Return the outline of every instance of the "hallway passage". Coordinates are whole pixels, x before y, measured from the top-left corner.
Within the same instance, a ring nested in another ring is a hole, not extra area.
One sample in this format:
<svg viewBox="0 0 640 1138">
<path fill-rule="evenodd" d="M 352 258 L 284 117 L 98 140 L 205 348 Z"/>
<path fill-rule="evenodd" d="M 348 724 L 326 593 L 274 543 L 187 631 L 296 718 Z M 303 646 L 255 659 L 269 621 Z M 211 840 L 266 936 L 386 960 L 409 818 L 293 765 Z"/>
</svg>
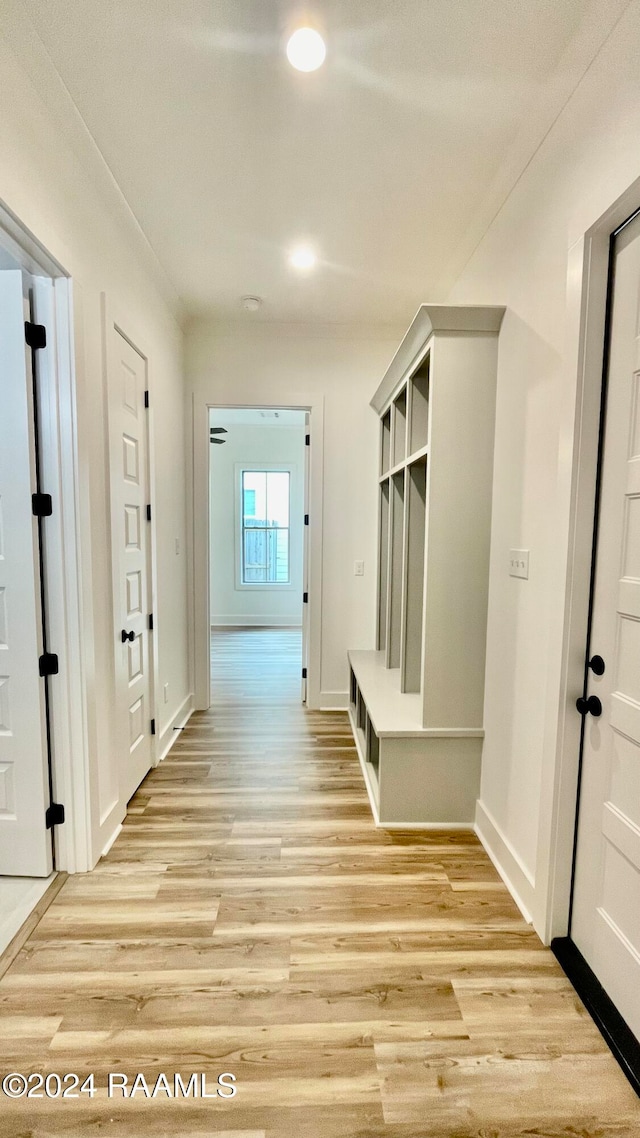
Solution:
<svg viewBox="0 0 640 1138">
<path fill-rule="evenodd" d="M 123 831 L 93 874 L 68 879 L 0 983 L 3 1072 L 95 1073 L 96 1095 L 72 1100 L 2 1099 L 0 1134 L 38 1138 L 53 1136 L 303 1138 L 636 1138 L 640 1133 L 640 1104 L 553 957 L 527 926 L 472 833 L 377 831 L 372 821 L 345 713 L 307 712 L 299 703 L 299 633 L 295 630 L 218 630 L 212 639 L 213 703 L 209 712 L 194 715 L 166 760 L 148 776 L 131 803 Z M 106 1098 L 107 1072 L 144 1073 L 151 1088 L 158 1076 L 206 1072 L 209 1093 L 221 1071 L 236 1074 L 238 1093 L 234 1099 Z"/>
</svg>

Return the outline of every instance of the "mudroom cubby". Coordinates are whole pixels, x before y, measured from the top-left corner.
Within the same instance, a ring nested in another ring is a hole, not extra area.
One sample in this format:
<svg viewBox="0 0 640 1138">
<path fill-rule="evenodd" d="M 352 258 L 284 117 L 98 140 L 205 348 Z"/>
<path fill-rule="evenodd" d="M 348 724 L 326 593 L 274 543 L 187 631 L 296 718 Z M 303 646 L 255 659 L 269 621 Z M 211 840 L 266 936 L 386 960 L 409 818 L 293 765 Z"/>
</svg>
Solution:
<svg viewBox="0 0 640 1138">
<path fill-rule="evenodd" d="M 482 723 L 496 377 L 498 335 L 504 311 L 501 307 L 422 305 L 371 401 L 380 419 L 377 651 L 350 651 L 350 716 L 373 814 L 380 825 L 472 825 L 479 788 L 483 727 Z"/>
</svg>

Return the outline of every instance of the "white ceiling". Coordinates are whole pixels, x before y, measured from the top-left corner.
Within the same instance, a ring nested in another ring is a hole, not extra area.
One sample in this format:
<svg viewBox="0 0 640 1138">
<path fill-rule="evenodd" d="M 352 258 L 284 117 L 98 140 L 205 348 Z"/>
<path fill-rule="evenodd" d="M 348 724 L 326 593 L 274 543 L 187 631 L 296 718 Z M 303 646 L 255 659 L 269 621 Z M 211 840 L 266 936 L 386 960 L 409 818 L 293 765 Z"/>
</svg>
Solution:
<svg viewBox="0 0 640 1138">
<path fill-rule="evenodd" d="M 318 73 L 294 73 L 283 55 L 283 36 L 300 19 L 294 2 L 263 0 L 23 0 L 40 38 L 134 213 L 189 313 L 211 313 L 220 318 L 347 322 L 408 321 L 421 301 L 437 298 L 444 271 L 517 136 L 564 65 L 567 49 L 594 6 L 593 0 L 326 0 L 314 8 L 328 41 L 327 63 Z M 290 246 L 303 239 L 316 245 L 321 259 L 317 271 L 303 278 L 291 271 L 285 257 Z M 239 300 L 246 293 L 261 295 L 266 303 L 256 317 L 242 312 Z M 595 0 L 604 26 L 607 4 Z"/>
</svg>

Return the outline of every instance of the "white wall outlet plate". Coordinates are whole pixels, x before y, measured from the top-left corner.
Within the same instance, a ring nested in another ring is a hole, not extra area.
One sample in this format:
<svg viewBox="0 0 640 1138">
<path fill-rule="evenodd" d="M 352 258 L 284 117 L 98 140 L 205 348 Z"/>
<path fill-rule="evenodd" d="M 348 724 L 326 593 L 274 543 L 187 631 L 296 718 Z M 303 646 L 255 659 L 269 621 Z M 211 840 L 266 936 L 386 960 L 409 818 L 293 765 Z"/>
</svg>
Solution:
<svg viewBox="0 0 640 1138">
<path fill-rule="evenodd" d="M 354 563 L 354 575 L 359 576 L 364 576 L 364 561 L 356 560 Z"/>
<path fill-rule="evenodd" d="M 509 549 L 509 575 L 515 577 L 528 579 L 529 575 L 529 550 L 515 549 Z"/>
</svg>

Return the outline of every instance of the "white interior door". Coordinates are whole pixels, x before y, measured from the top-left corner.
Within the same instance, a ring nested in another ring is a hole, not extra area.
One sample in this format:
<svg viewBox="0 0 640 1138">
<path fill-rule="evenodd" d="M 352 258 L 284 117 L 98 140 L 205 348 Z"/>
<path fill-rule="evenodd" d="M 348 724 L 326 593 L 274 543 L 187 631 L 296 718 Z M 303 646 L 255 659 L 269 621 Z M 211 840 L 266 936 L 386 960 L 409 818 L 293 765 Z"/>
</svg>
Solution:
<svg viewBox="0 0 640 1138">
<path fill-rule="evenodd" d="M 114 590 L 116 690 L 120 760 L 119 781 L 121 799 L 128 801 L 150 769 L 152 762 L 151 638 L 148 599 L 150 591 L 150 523 L 147 518 L 149 499 L 147 413 L 145 402 L 147 383 L 146 361 L 116 328 L 111 327 L 110 408 L 110 440 Z"/>
<path fill-rule="evenodd" d="M 640 1038 L 640 222 L 639 218 L 627 226 L 616 238 L 608 384 L 590 651 L 604 660 L 603 675 L 589 670 L 588 694 L 601 700 L 602 715 L 586 714 L 571 936 L 631 1030 Z"/>
<path fill-rule="evenodd" d="M 43 679 L 39 676 L 39 658 L 42 653 L 41 605 L 37 522 L 32 513 L 31 497 L 36 488 L 35 479 L 31 361 L 25 342 L 22 273 L 18 270 L 0 272 L 0 356 L 2 375 L 0 426 L 0 875 L 47 876 L 52 872 L 52 844 L 45 817 L 49 801 L 49 783 Z"/>
<path fill-rule="evenodd" d="M 301 697 L 304 704 L 307 700 L 309 656 L 309 524 L 303 524 L 303 570 L 302 574 L 303 588 L 302 633 L 302 684 Z M 310 414 L 305 412 L 305 436 L 304 469 L 303 473 L 304 483 L 304 509 L 305 519 L 309 516 L 310 506 Z"/>
</svg>

